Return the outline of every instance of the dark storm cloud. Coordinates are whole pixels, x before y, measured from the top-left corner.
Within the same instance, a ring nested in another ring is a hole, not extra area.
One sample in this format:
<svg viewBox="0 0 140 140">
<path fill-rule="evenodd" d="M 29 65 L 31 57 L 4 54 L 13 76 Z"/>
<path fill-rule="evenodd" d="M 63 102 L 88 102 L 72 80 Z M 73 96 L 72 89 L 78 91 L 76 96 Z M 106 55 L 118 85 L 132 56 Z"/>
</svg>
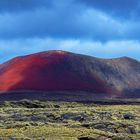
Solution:
<svg viewBox="0 0 140 140">
<path fill-rule="evenodd" d="M 51 4 L 51 0 L 0 0 L 0 12 L 18 12 L 28 10 L 32 10 L 42 7 L 48 7 L 52 6 Z"/>
<path fill-rule="evenodd" d="M 107 13 L 110 15 L 115 16 L 119 18 L 124 18 L 122 19 L 131 18 L 134 16 L 136 16 L 136 17 L 140 15 L 140 1 L 138 0 L 78 0 L 79 2 L 87 5 L 87 6 L 95 8 Z"/>
<path fill-rule="evenodd" d="M 122 21 L 113 17 L 112 15 L 116 15 L 119 17 L 126 17 L 130 15 L 136 15 L 134 11 L 137 11 L 139 5 L 137 0 L 132 0 L 99 0 L 45 0 L 2 0 L 0 3 L 0 38 L 3 39 L 24 38 L 33 37 L 41 37 L 66 38 L 87 39 L 91 39 L 101 41 L 115 40 L 128 39 L 139 39 L 140 32 L 139 22 L 139 18 L 135 23 L 133 19 Z"/>
</svg>

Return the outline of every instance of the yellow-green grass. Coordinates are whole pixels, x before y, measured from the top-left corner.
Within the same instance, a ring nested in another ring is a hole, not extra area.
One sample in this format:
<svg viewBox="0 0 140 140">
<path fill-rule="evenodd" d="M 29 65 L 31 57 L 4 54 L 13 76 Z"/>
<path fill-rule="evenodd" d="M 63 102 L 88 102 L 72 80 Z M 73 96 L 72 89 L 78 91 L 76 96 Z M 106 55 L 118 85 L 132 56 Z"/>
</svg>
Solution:
<svg viewBox="0 0 140 140">
<path fill-rule="evenodd" d="M 64 102 L 44 102 L 38 101 L 39 102 L 44 105 L 43 107 L 35 108 L 32 107 L 28 108 L 23 105 L 19 105 L 19 101 L 14 107 L 11 102 L 6 102 L 6 104 L 1 105 L 0 112 L 0 138 L 7 139 L 13 138 L 22 139 L 29 139 L 44 140 L 42 139 L 51 140 L 76 140 L 80 137 L 91 137 L 98 140 L 116 140 L 116 138 L 130 138 L 133 140 L 140 140 L 140 105 L 102 105 L 88 104 Z M 35 104 L 37 101 L 28 101 Z"/>
</svg>

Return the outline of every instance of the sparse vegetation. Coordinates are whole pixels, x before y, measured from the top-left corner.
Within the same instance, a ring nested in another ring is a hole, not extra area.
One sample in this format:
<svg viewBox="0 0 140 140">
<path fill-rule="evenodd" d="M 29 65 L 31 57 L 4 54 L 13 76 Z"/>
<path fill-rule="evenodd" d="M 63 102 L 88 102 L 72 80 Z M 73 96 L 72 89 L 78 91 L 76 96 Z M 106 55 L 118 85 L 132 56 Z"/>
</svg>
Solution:
<svg viewBox="0 0 140 140">
<path fill-rule="evenodd" d="M 107 105 L 87 104 L 72 102 L 60 102 L 38 101 L 23 100 L 21 101 L 8 101 L 0 103 L 0 140 L 6 139 L 13 140 L 17 139 L 30 140 L 89 140 L 140 140 L 140 105 Z"/>
</svg>

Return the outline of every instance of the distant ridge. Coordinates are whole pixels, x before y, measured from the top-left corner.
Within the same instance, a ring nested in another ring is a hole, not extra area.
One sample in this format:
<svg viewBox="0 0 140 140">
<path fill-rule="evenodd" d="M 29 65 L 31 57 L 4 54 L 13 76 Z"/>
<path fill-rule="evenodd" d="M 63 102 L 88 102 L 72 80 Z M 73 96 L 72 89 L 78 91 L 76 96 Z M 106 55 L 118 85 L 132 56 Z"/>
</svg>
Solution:
<svg viewBox="0 0 140 140">
<path fill-rule="evenodd" d="M 97 96 L 102 95 L 109 97 L 132 97 L 130 98 L 140 97 L 140 62 L 134 59 L 128 57 L 124 57 L 111 59 L 104 59 L 78 54 L 73 53 L 60 50 L 50 50 L 52 51 L 47 51 L 19 57 L 14 58 L 0 65 L 0 93 L 14 91 L 41 91 L 45 92 L 60 91 L 75 91 L 76 95 L 80 91 L 89 92 L 87 93 L 92 93 Z"/>
</svg>

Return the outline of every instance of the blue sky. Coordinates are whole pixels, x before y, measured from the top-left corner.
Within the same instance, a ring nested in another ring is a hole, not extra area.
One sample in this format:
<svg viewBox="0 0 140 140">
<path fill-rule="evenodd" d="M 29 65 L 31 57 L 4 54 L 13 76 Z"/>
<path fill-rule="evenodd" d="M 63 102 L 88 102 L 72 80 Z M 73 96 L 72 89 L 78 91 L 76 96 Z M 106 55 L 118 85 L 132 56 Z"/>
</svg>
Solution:
<svg viewBox="0 0 140 140">
<path fill-rule="evenodd" d="M 86 54 L 98 57 L 105 58 L 111 58 L 124 56 L 128 56 L 140 60 L 140 0 L 1 0 L 0 3 L 0 63 L 1 63 L 15 56 L 24 55 L 36 52 L 56 49 L 70 51 L 78 53 Z"/>
</svg>

